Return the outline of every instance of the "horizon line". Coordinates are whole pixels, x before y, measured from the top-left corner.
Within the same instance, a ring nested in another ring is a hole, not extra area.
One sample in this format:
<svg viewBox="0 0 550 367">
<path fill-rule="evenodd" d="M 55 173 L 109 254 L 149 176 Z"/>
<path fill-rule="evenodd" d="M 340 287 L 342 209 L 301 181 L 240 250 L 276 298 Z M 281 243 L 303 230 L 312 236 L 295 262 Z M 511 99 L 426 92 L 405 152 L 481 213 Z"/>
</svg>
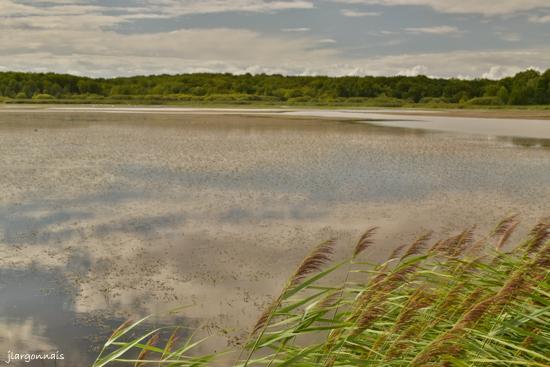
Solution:
<svg viewBox="0 0 550 367">
<path fill-rule="evenodd" d="M 466 81 L 483 80 L 498 81 L 509 78 L 512 78 L 521 73 L 532 71 L 542 74 L 550 71 L 550 65 L 547 69 L 541 70 L 537 68 L 529 67 L 514 74 L 495 79 L 481 76 L 479 77 L 465 77 L 461 76 L 449 77 L 436 76 L 423 74 L 411 75 L 398 74 L 386 75 L 376 75 L 372 74 L 356 75 L 343 75 L 337 76 L 325 74 L 312 74 L 304 75 L 298 74 L 264 73 L 246 72 L 240 73 L 207 71 L 201 72 L 162 73 L 141 74 L 137 74 L 126 76 L 121 75 L 109 76 L 96 76 L 81 74 L 75 72 L 39 71 L 24 71 L 0 69 L 0 74 L 16 73 L 17 74 L 30 74 L 43 75 L 50 74 L 92 79 L 95 80 L 104 80 L 127 79 L 143 77 L 170 77 L 200 75 L 222 75 L 238 77 L 241 76 L 259 76 L 278 77 L 301 78 L 313 78 L 317 77 L 334 79 L 345 78 L 413 78 L 422 77 L 434 80 L 459 80 Z"/>
</svg>

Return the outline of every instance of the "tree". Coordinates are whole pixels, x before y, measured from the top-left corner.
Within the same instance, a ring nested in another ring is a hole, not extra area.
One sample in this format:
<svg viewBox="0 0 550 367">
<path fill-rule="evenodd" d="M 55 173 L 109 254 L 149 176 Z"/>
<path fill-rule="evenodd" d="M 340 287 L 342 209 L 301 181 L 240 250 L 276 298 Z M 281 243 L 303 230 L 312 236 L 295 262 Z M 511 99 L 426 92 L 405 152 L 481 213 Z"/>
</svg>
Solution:
<svg viewBox="0 0 550 367">
<path fill-rule="evenodd" d="M 192 98 L 198 101 L 205 99 L 226 101 L 238 95 L 240 101 L 266 100 L 277 101 L 289 99 L 304 101 L 316 100 L 328 103 L 337 101 L 341 103 L 349 102 L 362 103 L 365 98 L 395 98 L 400 105 L 406 100 L 415 103 L 437 100 L 449 103 L 459 103 L 480 97 L 492 97 L 505 104 L 550 104 L 550 69 L 542 74 L 535 70 L 527 70 L 498 81 L 482 79 L 470 80 L 429 78 L 425 76 L 407 77 L 403 76 L 385 77 L 352 77 L 257 75 L 246 74 L 242 75 L 204 73 L 192 74 L 140 76 L 99 79 L 62 74 L 46 73 L 32 73 L 0 72 L 0 95 L 10 97 L 23 94 L 28 97 L 40 94 L 47 94 L 56 97 L 101 97 L 121 99 L 137 97 L 141 98 L 172 99 L 176 98 L 180 100 Z"/>
</svg>

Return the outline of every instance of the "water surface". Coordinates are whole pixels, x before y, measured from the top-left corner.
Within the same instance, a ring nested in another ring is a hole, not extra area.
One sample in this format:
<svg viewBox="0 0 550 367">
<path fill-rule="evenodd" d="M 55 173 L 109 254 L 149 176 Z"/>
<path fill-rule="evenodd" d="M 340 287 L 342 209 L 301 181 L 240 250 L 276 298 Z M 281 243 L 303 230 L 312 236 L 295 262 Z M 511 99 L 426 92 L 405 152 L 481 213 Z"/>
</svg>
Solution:
<svg viewBox="0 0 550 367">
<path fill-rule="evenodd" d="M 223 348 L 243 334 L 308 248 L 329 237 L 337 236 L 340 252 L 348 251 L 357 235 L 369 225 L 382 225 L 377 244 L 364 255 L 375 261 L 384 259 L 392 248 L 411 240 L 427 227 L 444 236 L 476 223 L 482 233 L 504 215 L 516 211 L 529 224 L 549 213 L 550 181 L 550 150 L 546 138 L 505 134 L 472 134 L 383 126 L 364 117 L 305 118 L 292 111 L 269 116 L 239 115 L 224 110 L 216 114 L 161 113 L 120 110 L 115 114 L 90 111 L 44 111 L 0 112 L 0 359 L 5 350 L 64 350 L 68 367 L 78 361 L 89 362 L 113 327 L 128 317 L 156 313 L 161 315 L 176 307 L 187 306 L 174 318 L 159 316 L 153 323 L 182 322 L 192 327 L 204 325 L 213 338 L 208 348 Z"/>
</svg>

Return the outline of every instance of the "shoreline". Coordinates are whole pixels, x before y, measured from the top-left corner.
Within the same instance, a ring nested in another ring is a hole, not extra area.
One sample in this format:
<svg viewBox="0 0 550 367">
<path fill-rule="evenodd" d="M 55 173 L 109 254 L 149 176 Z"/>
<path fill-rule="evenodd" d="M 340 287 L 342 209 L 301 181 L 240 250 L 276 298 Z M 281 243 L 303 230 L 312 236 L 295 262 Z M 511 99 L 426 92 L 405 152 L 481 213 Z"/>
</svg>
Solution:
<svg viewBox="0 0 550 367">
<path fill-rule="evenodd" d="M 247 105 L 215 104 L 181 105 L 159 104 L 154 105 L 142 104 L 88 104 L 84 103 L 80 104 L 49 103 L 39 104 L 0 104 L 0 112 L 18 112 L 47 111 L 51 112 L 60 111 L 88 111 L 107 112 L 111 111 L 144 112 L 220 112 L 268 112 L 272 113 L 296 111 L 339 111 L 372 112 L 388 115 L 417 116 L 459 117 L 480 118 L 518 119 L 523 120 L 550 120 L 550 105 L 547 110 L 544 106 L 538 106 L 494 108 L 442 108 L 425 106 L 401 107 L 366 106 L 364 107 L 351 105 L 347 106 L 319 106 L 297 105 Z"/>
<path fill-rule="evenodd" d="M 442 111 L 427 109 L 421 110 L 399 109 L 326 109 L 284 108 L 211 108 L 153 106 L 119 106 L 107 105 L 89 106 L 85 105 L 73 106 L 30 105 L 32 106 L 4 107 L 0 108 L 0 115 L 29 113 L 34 114 L 96 114 L 178 116 L 199 116 L 216 115 L 269 117 L 287 119 L 310 119 L 358 123 L 366 123 L 386 127 L 417 129 L 429 131 L 487 136 L 487 138 L 499 137 L 550 140 L 550 112 L 509 110 L 496 112 L 489 110 L 463 111 Z"/>
</svg>

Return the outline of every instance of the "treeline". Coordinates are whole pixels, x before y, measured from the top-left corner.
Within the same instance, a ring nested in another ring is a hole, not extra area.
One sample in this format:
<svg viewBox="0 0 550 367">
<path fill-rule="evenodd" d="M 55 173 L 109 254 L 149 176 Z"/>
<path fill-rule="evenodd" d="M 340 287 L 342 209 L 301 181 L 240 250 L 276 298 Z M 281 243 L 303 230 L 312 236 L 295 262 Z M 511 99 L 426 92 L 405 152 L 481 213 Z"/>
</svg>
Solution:
<svg viewBox="0 0 550 367">
<path fill-rule="evenodd" d="M 108 101 L 141 100 L 159 102 L 197 102 L 220 101 L 240 103 L 316 103 L 320 104 L 341 103 L 357 104 L 366 103 L 391 106 L 406 103 L 437 104 L 510 105 L 541 105 L 550 104 L 550 69 L 543 73 L 533 70 L 527 70 L 497 81 L 485 79 L 466 80 L 429 78 L 425 76 L 362 77 L 291 76 L 273 75 L 191 74 L 143 76 L 97 79 L 63 74 L 7 72 L 0 73 L 0 99 L 6 102 L 35 100 L 44 101 L 75 100 Z"/>
</svg>

